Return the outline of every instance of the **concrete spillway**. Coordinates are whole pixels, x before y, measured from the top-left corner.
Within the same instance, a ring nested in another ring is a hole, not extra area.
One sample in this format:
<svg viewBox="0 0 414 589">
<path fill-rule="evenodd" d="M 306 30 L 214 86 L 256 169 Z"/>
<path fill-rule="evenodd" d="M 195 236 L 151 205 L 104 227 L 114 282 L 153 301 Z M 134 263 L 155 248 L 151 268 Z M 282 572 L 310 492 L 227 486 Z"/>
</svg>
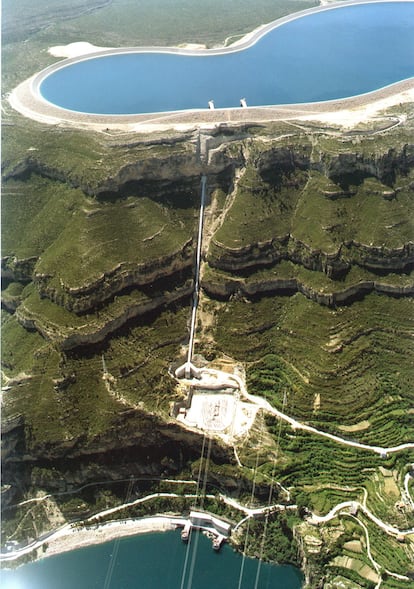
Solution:
<svg viewBox="0 0 414 589">
<path fill-rule="evenodd" d="M 196 328 L 197 312 L 199 298 L 200 282 L 200 272 L 202 245 L 203 226 L 206 195 L 206 189 L 207 177 L 202 174 L 201 181 L 201 197 L 198 228 L 197 245 L 195 262 L 194 281 L 194 290 L 192 304 L 190 334 L 186 363 L 178 368 L 175 373 L 178 378 L 185 376 L 187 378 L 195 377 L 200 378 L 200 371 L 192 364 L 192 360 L 194 348 L 194 341 Z"/>
</svg>

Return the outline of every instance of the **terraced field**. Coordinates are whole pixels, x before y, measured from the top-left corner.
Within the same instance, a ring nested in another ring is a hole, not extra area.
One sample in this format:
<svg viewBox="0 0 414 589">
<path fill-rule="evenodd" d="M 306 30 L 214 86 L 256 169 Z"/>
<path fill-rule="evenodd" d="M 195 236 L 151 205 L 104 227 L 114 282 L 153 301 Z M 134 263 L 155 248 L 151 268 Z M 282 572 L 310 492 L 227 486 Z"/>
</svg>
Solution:
<svg viewBox="0 0 414 589">
<path fill-rule="evenodd" d="M 264 397 L 277 409 L 300 422 L 355 442 L 390 447 L 412 441 L 414 428 L 412 380 L 413 372 L 413 311 L 411 262 L 397 263 L 394 252 L 410 247 L 413 231 L 410 214 L 412 195 L 412 172 L 407 170 L 392 177 L 383 172 L 360 173 L 360 164 L 349 166 L 347 173 L 328 172 L 307 171 L 306 164 L 279 157 L 281 173 L 260 170 L 260 158 L 241 175 L 220 229 L 212 236 L 203 277 L 206 292 L 216 299 L 213 308 L 215 316 L 207 350 L 213 339 L 219 351 L 245 363 L 249 393 Z M 285 425 L 269 415 L 265 423 L 274 441 L 274 462 L 261 461 L 260 474 L 271 477 L 273 471 L 284 488 L 294 489 L 294 501 L 318 514 L 325 514 L 342 502 L 358 501 L 384 522 L 405 531 L 414 525 L 413 513 L 402 491 L 404 476 L 414 456 L 411 449 L 388 457 L 343 445 Z M 367 526 L 374 563 L 367 551 L 367 541 L 361 524 L 351 525 L 352 516 L 340 514 L 318 532 L 306 527 L 301 535 L 309 555 L 319 554 L 328 588 L 351 580 L 361 587 L 373 587 L 381 578 L 384 587 L 405 587 L 413 568 L 412 544 L 398 542 L 365 517 L 354 520 Z M 242 442 L 238 450 L 241 462 L 253 466 L 257 444 L 270 449 L 266 435 L 261 441 Z M 356 552 L 343 546 L 347 544 L 360 547 Z M 309 556 L 317 568 L 317 558 Z"/>
<path fill-rule="evenodd" d="M 186 353 L 200 176 L 198 131 L 119 135 L 50 127 L 26 120 L 5 106 L 3 144 L 3 263 L 2 370 L 4 390 L 2 415 L 6 428 L 7 480 L 18 501 L 88 481 L 91 490 L 58 501 L 66 518 L 97 511 L 108 503 L 119 504 L 125 494 L 125 485 L 112 485 L 130 474 L 197 478 L 202 435 L 182 430 L 172 421 L 171 408 L 182 396 L 170 374 Z M 387 447 L 413 441 L 414 422 L 413 397 L 413 186 L 412 107 L 399 106 L 349 132 L 311 122 L 298 128 L 286 123 L 203 130 L 212 146 L 208 182 L 209 202 L 195 361 L 240 364 L 246 369 L 247 392 L 267 399 L 277 409 L 305 424 L 348 440 Z M 369 533 L 372 556 L 379 567 L 384 589 L 408 589 L 411 582 L 394 576 L 414 575 L 413 536 L 398 539 L 384 532 L 364 513 L 338 515 L 318 527 L 306 521 L 310 511 L 323 516 L 342 501 L 358 501 L 384 522 L 403 530 L 414 526 L 411 506 L 402 488 L 414 458 L 408 449 L 385 456 L 337 443 L 260 412 L 251 432 L 229 449 L 214 441 L 207 486 L 211 492 L 225 491 L 249 504 L 253 479 L 256 485 L 255 505 L 266 502 L 270 481 L 275 481 L 274 500 L 286 501 L 289 494 L 298 508 L 294 515 L 270 518 L 266 558 L 293 562 L 306 555 L 312 586 L 373 588 L 378 571 L 369 555 L 365 526 Z M 194 1 L 181 0 L 181 12 L 164 19 L 150 17 L 171 3 L 164 0 L 147 3 L 143 19 L 141 2 L 118 0 L 110 3 L 89 3 L 90 13 L 80 13 L 82 2 L 72 3 L 69 12 L 46 29 L 31 15 L 36 6 L 20 2 L 28 11 L 19 28 L 12 28 L 4 52 L 4 92 L 54 59 L 44 49 L 51 45 L 84 39 L 102 45 L 197 42 L 214 45 L 292 9 L 290 1 L 227 2 L 218 21 L 216 0 L 202 3 L 203 35 L 194 17 Z M 46 510 L 24 506 L 8 510 L 2 533 L 24 540 L 36 533 L 31 513 L 42 531 L 50 526 Z M 263 520 L 253 524 L 249 553 L 258 552 L 263 531 Z M 167 500 L 137 509 L 135 515 L 174 508 Z M 170 489 L 168 482 L 142 482 L 144 490 Z M 384 128 L 402 111 L 404 123 L 387 132 Z M 174 509 L 188 510 L 189 502 L 183 498 Z M 93 485 L 107 477 L 108 489 Z M 295 2 L 298 10 L 316 2 Z M 219 502 L 211 501 L 210 509 L 220 512 Z M 413 478 L 407 484 L 413 496 Z"/>
<path fill-rule="evenodd" d="M 358 439 L 387 446 L 409 440 L 412 432 L 411 416 L 407 411 L 413 402 L 410 384 L 412 353 L 409 345 L 412 327 L 413 304 L 411 299 L 392 300 L 391 310 L 388 297 L 372 294 L 351 305 L 337 309 L 330 309 L 308 300 L 301 293 L 290 297 L 267 297 L 253 303 L 239 302 L 227 302 L 218 315 L 216 338 L 221 349 L 237 358 L 248 360 L 248 388 L 251 393 L 264 395 L 278 408 L 282 408 L 283 396 L 287 392 L 289 414 L 316 424 L 323 424 L 331 430 L 339 425 L 352 425 L 366 420 L 370 425 L 362 431 L 354 432 Z M 390 427 L 390 417 L 399 420 L 399 428 Z"/>
</svg>

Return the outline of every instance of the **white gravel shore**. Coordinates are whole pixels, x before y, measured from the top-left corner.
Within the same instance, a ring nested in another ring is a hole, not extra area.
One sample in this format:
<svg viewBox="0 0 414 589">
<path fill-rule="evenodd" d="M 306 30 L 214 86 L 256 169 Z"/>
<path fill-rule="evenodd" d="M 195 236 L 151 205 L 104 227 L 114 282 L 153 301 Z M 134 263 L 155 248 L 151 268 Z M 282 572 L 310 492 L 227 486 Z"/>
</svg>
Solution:
<svg viewBox="0 0 414 589">
<path fill-rule="evenodd" d="M 42 558 L 52 556 L 73 550 L 85 547 L 139 534 L 170 531 L 184 525 L 186 520 L 179 517 L 156 516 L 136 519 L 119 520 L 102 524 L 94 524 L 87 527 L 78 527 L 70 524 L 66 525 L 38 541 L 34 542 L 23 549 L 9 552 L 2 554 L 0 559 L 3 563 L 16 560 L 25 554 L 36 552 L 37 558 Z M 3 564 L 4 569 L 8 566 Z"/>
</svg>

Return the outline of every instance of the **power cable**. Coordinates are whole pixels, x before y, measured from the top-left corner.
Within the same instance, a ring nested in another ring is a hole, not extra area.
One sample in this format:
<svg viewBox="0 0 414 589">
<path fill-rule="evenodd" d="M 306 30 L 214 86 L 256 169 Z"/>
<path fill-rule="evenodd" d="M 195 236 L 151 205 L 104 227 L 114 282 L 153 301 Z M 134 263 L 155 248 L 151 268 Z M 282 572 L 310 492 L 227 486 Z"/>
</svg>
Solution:
<svg viewBox="0 0 414 589">
<path fill-rule="evenodd" d="M 275 455 L 273 459 L 273 463 L 271 479 L 268 498 L 268 509 L 265 516 L 265 521 L 262 538 L 260 550 L 259 560 L 255 580 L 254 589 L 258 589 L 258 586 L 263 559 L 264 551 L 266 540 L 269 518 L 273 495 L 274 489 L 274 480 L 276 469 L 276 465 L 278 457 L 279 452 L 280 440 L 282 424 L 282 420 L 279 420 L 279 426 L 276 447 L 276 451 Z M 282 411 L 285 412 L 286 398 L 287 400 L 286 389 L 283 396 Z"/>
<path fill-rule="evenodd" d="M 209 438 L 209 442 L 207 451 L 207 455 L 205 463 L 205 467 L 203 485 L 202 491 L 200 499 L 200 508 L 203 508 L 206 491 L 207 479 L 209 467 L 209 463 L 211 454 L 212 438 Z"/>
<path fill-rule="evenodd" d="M 120 538 L 117 538 L 114 543 L 114 548 L 110 558 L 110 562 L 108 568 L 103 587 L 103 589 L 109 589 L 111 584 L 114 568 L 116 564 L 120 543 Z M 133 478 L 129 482 L 125 499 L 125 504 L 130 500 L 134 483 Z"/>
<path fill-rule="evenodd" d="M 200 487 L 200 483 L 202 474 L 202 469 L 205 447 L 206 437 L 206 433 L 204 432 L 201 452 L 200 461 L 197 479 L 197 483 L 195 495 L 195 501 L 192 507 L 196 508 L 198 500 Z M 189 536 L 187 545 L 185 558 L 182 572 L 181 579 L 180 589 L 184 589 L 186 576 L 191 544 L 192 544 L 192 533 L 190 528 Z"/>
<path fill-rule="evenodd" d="M 249 517 L 247 521 L 247 526 L 244 545 L 241 565 L 240 569 L 238 585 L 238 589 L 241 589 L 241 587 L 244 571 L 246 555 L 248 540 L 250 529 L 250 525 L 251 517 Z M 251 495 L 250 500 L 250 504 L 252 507 L 254 498 L 256 482 L 256 477 L 258 465 L 259 455 L 259 447 L 257 450 L 253 479 Z"/>
<path fill-rule="evenodd" d="M 204 473 L 203 482 L 203 486 L 202 491 L 200 497 L 200 509 L 203 509 L 204 505 L 204 500 L 206 492 L 207 479 L 209 467 L 210 456 L 211 454 L 212 439 L 210 436 L 207 451 L 207 455 L 205 461 Z M 194 573 L 195 565 L 198 549 L 200 535 L 196 533 L 195 539 L 190 567 L 188 580 L 187 585 L 187 589 L 191 589 Z"/>
</svg>

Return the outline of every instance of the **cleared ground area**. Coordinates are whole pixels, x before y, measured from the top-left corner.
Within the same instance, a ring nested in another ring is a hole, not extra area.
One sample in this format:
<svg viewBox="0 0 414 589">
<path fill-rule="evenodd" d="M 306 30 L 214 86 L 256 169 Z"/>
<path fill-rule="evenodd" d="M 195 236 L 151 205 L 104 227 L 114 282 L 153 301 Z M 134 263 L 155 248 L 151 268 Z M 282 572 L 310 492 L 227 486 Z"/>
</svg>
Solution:
<svg viewBox="0 0 414 589">
<path fill-rule="evenodd" d="M 211 392 L 204 392 L 200 391 L 193 394 L 190 407 L 185 414 L 180 414 L 177 419 L 186 425 L 207 431 L 224 433 L 232 437 L 246 433 L 252 425 L 258 409 L 251 404 L 240 401 L 238 394 L 231 393 Z"/>
</svg>

